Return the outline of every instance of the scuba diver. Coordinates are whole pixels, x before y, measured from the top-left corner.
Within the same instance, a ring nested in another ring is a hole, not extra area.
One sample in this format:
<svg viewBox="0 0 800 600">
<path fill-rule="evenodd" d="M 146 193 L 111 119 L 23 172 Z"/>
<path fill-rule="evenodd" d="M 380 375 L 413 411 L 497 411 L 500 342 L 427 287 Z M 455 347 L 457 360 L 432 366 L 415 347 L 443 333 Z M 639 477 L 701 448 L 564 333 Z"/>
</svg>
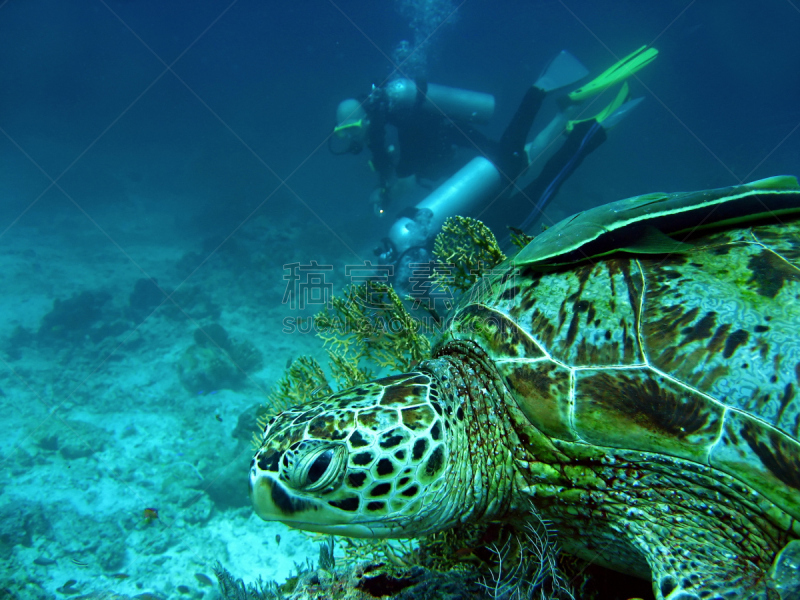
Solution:
<svg viewBox="0 0 800 600">
<path fill-rule="evenodd" d="M 371 94 L 361 102 L 351 99 L 343 101 L 337 109 L 337 125 L 330 139 L 333 153 L 359 152 L 367 146 L 372 153 L 372 166 L 379 174 L 382 183 L 373 194 L 376 212 L 384 212 L 397 178 L 412 175 L 420 179 L 442 172 L 452 160 L 457 146 L 475 146 L 480 153 L 414 207 L 401 213 L 375 252 L 383 262 L 395 265 L 395 284 L 406 281 L 411 265 L 429 261 L 427 247 L 448 216 L 466 213 L 497 195 L 519 190 L 512 198 L 532 202 L 533 208 L 519 229 L 530 229 L 561 186 L 587 156 L 606 140 L 606 131 L 621 120 L 642 98 L 630 100 L 626 79 L 653 60 L 659 51 L 643 46 L 618 62 L 587 84 L 558 99 L 559 112 L 531 143 L 525 144 L 533 121 L 548 93 L 576 82 L 587 75 L 589 71 L 565 50 L 555 57 L 526 93 L 513 118 L 498 141 L 491 140 L 474 128 L 475 124 L 488 121 L 495 109 L 492 95 L 401 79 L 393 80 L 384 87 L 374 87 Z M 624 83 L 611 103 L 591 118 L 580 119 L 580 108 L 585 101 L 619 82 Z M 519 183 L 533 162 L 565 133 L 564 143 L 548 160 L 536 178 L 522 188 Z M 399 148 L 386 142 L 386 124 L 396 126 Z"/>
<path fill-rule="evenodd" d="M 426 83 L 423 79 L 398 78 L 381 87 L 374 86 L 370 94 L 361 100 L 349 99 L 342 101 L 337 108 L 337 125 L 329 141 L 329 148 L 333 154 L 359 153 L 366 147 L 371 152 L 370 166 L 379 176 L 379 184 L 369 196 L 376 215 L 383 216 L 400 181 L 413 176 L 420 187 L 432 187 L 431 182 L 454 173 L 458 167 L 453 164 L 457 147 L 475 147 L 483 154 L 491 153 L 495 144 L 474 126 L 489 122 L 496 108 L 493 95 Z M 387 135 L 387 124 L 396 129 L 396 140 L 390 140 Z"/>
</svg>

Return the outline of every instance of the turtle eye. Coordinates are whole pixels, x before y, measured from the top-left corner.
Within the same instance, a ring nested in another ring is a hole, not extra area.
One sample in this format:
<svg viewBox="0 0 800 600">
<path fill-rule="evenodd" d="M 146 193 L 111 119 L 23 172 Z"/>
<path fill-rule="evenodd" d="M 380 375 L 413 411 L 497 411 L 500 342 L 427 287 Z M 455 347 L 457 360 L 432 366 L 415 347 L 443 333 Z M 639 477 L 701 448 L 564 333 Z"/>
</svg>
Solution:
<svg viewBox="0 0 800 600">
<path fill-rule="evenodd" d="M 330 464 L 333 457 L 333 450 L 326 450 L 314 460 L 308 472 L 307 479 L 310 484 L 314 484 L 318 482 L 320 478 L 324 475 Z"/>
<path fill-rule="evenodd" d="M 306 491 L 317 491 L 328 487 L 341 479 L 344 471 L 346 450 L 340 445 L 327 445 L 312 450 L 299 457 L 295 464 L 288 474 L 290 483 L 294 488 Z"/>
</svg>

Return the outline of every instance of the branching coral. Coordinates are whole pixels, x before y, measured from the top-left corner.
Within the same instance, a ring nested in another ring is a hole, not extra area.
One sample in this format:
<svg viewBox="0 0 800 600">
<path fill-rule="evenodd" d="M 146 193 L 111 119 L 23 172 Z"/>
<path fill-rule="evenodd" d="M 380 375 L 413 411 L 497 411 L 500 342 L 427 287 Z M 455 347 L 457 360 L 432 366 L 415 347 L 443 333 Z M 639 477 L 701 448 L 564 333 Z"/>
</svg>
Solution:
<svg viewBox="0 0 800 600">
<path fill-rule="evenodd" d="M 328 348 L 330 372 L 337 388 L 343 389 L 373 378 L 372 367 L 406 371 L 430 354 L 431 342 L 420 330 L 420 321 L 409 313 L 394 290 L 385 283 L 369 281 L 364 284 L 347 286 L 342 295 L 331 298 L 331 308 L 322 311 L 314 317 L 316 334 Z M 293 362 L 268 395 L 266 401 L 266 410 L 259 416 L 259 426 L 263 429 L 264 421 L 276 413 L 296 405 L 333 393 L 334 389 L 320 364 L 313 357 L 303 356 Z"/>
<path fill-rule="evenodd" d="M 511 240 L 513 244 L 519 248 L 520 250 L 526 246 L 534 239 L 533 236 L 527 235 L 521 230 L 517 228 L 513 227 L 509 227 Z"/>
<path fill-rule="evenodd" d="M 334 378 L 339 389 L 350 387 L 373 378 L 370 370 L 366 368 L 362 368 L 358 366 L 358 361 L 351 356 L 350 357 L 333 350 L 328 350 L 330 360 L 329 365 Z"/>
<path fill-rule="evenodd" d="M 278 381 L 267 397 L 267 404 L 270 415 L 309 401 L 315 398 L 332 393 L 332 389 L 321 366 L 314 358 L 307 356 L 301 356 L 293 362 Z"/>
<path fill-rule="evenodd" d="M 444 222 L 441 233 L 435 237 L 433 255 L 435 261 L 443 266 L 435 272 L 434 276 L 439 284 L 463 292 L 470 288 L 484 273 L 504 261 L 506 257 L 501 250 L 493 233 L 481 221 L 467 217 L 455 216 L 449 218 Z"/>
<path fill-rule="evenodd" d="M 398 371 L 407 371 L 415 364 L 428 356 L 431 348 L 430 341 L 420 330 L 420 320 L 410 314 L 393 288 L 382 282 L 368 281 L 363 284 L 347 286 L 341 297 L 333 297 L 330 309 L 322 310 L 315 318 L 318 335 L 336 356 L 338 362 L 351 361 L 350 372 L 358 369 L 357 365 L 362 361 Z M 349 381 L 345 375 L 343 381 Z"/>
<path fill-rule="evenodd" d="M 246 585 L 242 579 L 237 579 L 217 561 L 212 567 L 219 583 L 221 597 L 227 600 L 282 600 L 284 597 L 282 591 L 275 582 L 263 582 L 260 578 L 254 583 Z"/>
<path fill-rule="evenodd" d="M 547 600 L 551 599 L 566 600 L 575 600 L 570 587 L 557 565 L 558 549 L 548 523 L 540 518 L 534 511 L 535 520 L 527 523 L 521 532 L 515 532 L 501 546 L 493 545 L 489 548 L 494 556 L 494 566 L 489 579 L 484 580 L 483 584 L 492 598 L 508 600 Z"/>
</svg>

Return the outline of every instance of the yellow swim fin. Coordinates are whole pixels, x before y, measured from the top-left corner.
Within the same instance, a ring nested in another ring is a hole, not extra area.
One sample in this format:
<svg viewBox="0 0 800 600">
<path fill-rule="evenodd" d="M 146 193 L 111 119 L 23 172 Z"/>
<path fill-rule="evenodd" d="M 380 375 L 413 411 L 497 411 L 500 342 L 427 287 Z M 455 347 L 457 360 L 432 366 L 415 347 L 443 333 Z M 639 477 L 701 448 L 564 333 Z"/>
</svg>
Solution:
<svg viewBox="0 0 800 600">
<path fill-rule="evenodd" d="M 612 102 L 596 115 L 585 119 L 573 120 L 568 121 L 565 128 L 566 132 L 570 133 L 575 126 L 579 123 L 593 119 L 602 124 L 602 123 L 628 100 L 629 94 L 629 85 L 625 82 Z"/>
<path fill-rule="evenodd" d="M 654 60 L 658 53 L 656 48 L 649 48 L 645 45 L 620 60 L 593 80 L 569 94 L 568 98 L 571 103 L 579 103 L 587 98 L 600 92 L 632 75 Z"/>
</svg>

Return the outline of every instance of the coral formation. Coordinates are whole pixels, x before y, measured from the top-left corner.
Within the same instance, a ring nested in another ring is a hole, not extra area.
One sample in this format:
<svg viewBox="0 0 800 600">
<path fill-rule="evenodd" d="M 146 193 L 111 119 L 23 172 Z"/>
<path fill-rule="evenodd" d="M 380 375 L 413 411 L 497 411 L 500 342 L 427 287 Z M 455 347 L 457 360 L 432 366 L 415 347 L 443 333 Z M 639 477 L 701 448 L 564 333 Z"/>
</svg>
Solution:
<svg viewBox="0 0 800 600">
<path fill-rule="evenodd" d="M 508 228 L 510 231 L 510 237 L 512 242 L 517 248 L 521 249 L 528 245 L 534 238 L 518 228 L 509 226 Z M 542 225 L 542 229 L 545 230 L 546 226 Z"/>
<path fill-rule="evenodd" d="M 140 322 L 149 315 L 165 301 L 165 292 L 161 290 L 156 279 L 140 278 L 135 282 L 133 290 L 129 296 L 128 316 L 135 322 Z"/>
<path fill-rule="evenodd" d="M 380 540 L 355 540 L 330 536 L 321 542 L 318 565 L 296 565 L 297 574 L 282 584 L 261 581 L 248 585 L 236 579 L 218 563 L 214 568 L 224 600 L 368 600 L 374 598 L 450 600 L 476 599 L 537 600 L 575 600 L 561 567 L 580 585 L 581 599 L 648 597 L 646 585 L 633 585 L 607 578 L 603 579 L 604 588 L 593 584 L 593 580 L 581 574 L 588 567 L 602 578 L 606 575 L 603 569 L 558 554 L 545 524 L 541 522 L 518 531 L 509 525 L 491 524 L 458 528 L 430 536 L 416 543 Z M 334 543 L 342 543 L 344 558 L 334 561 Z M 616 589 L 619 593 L 609 597 L 608 589 Z"/>
<path fill-rule="evenodd" d="M 111 295 L 103 291 L 84 291 L 65 300 L 55 299 L 52 310 L 43 317 L 38 332 L 38 339 L 47 343 L 58 342 L 74 344 L 88 341 L 94 343 L 100 342 L 107 337 L 118 335 L 128 329 L 128 325 L 111 314 L 107 307 L 111 299 Z"/>
<path fill-rule="evenodd" d="M 53 309 L 42 318 L 41 324 L 38 332 L 40 337 L 67 338 L 82 336 L 91 330 L 101 319 L 103 315 L 103 307 L 112 299 L 107 292 L 98 292 L 84 291 L 65 300 L 54 299 Z"/>
<path fill-rule="evenodd" d="M 224 328 L 215 322 L 204 327 L 196 329 L 194 333 L 195 343 L 186 349 L 177 364 L 180 379 L 185 388 L 192 393 L 200 393 L 223 389 L 235 389 L 242 384 L 249 374 L 261 369 L 263 365 L 263 354 L 249 342 L 230 338 Z"/>
<path fill-rule="evenodd" d="M 266 398 L 265 413 L 273 414 L 323 395 L 333 392 L 321 366 L 313 357 L 302 356 L 292 362 L 284 374 L 277 382 Z"/>
<path fill-rule="evenodd" d="M 382 282 L 368 281 L 364 284 L 347 286 L 342 295 L 331 298 L 331 307 L 320 312 L 314 318 L 316 334 L 328 347 L 328 367 L 335 385 L 331 384 L 323 368 L 315 358 L 302 356 L 293 361 L 268 394 L 264 406 L 257 408 L 258 431 L 254 437 L 254 444 L 260 444 L 260 433 L 269 417 L 291 407 L 333 393 L 335 388 L 342 389 L 373 378 L 373 369 L 409 370 L 421 360 L 429 355 L 432 343 L 421 330 L 420 320 L 408 312 L 394 289 Z"/>
<path fill-rule="evenodd" d="M 221 389 L 233 389 L 240 383 L 243 377 L 241 373 L 225 351 L 207 347 L 201 347 L 195 344 L 185 350 L 177 365 L 178 372 L 182 385 L 191 393 L 205 393 Z"/>
<path fill-rule="evenodd" d="M 444 223 L 441 232 L 435 237 L 433 256 L 438 265 L 434 275 L 439 284 L 463 292 L 469 289 L 484 274 L 506 259 L 506 255 L 501 251 L 493 232 L 480 221 L 468 217 L 454 216 L 447 219 Z"/>
<path fill-rule="evenodd" d="M 393 288 L 384 282 L 368 281 L 363 284 L 347 286 L 341 297 L 334 297 L 331 302 L 331 308 L 321 311 L 315 318 L 317 334 L 330 349 L 340 357 L 335 361 L 341 363 L 343 358 L 350 362 L 350 370 L 337 371 L 334 366 L 334 376 L 345 387 L 372 377 L 368 367 L 361 369 L 357 375 L 352 369 L 362 362 L 375 365 L 380 369 L 409 370 L 415 364 L 428 356 L 431 348 L 430 341 L 421 330 L 421 321 L 406 310 L 402 301 Z"/>
</svg>

